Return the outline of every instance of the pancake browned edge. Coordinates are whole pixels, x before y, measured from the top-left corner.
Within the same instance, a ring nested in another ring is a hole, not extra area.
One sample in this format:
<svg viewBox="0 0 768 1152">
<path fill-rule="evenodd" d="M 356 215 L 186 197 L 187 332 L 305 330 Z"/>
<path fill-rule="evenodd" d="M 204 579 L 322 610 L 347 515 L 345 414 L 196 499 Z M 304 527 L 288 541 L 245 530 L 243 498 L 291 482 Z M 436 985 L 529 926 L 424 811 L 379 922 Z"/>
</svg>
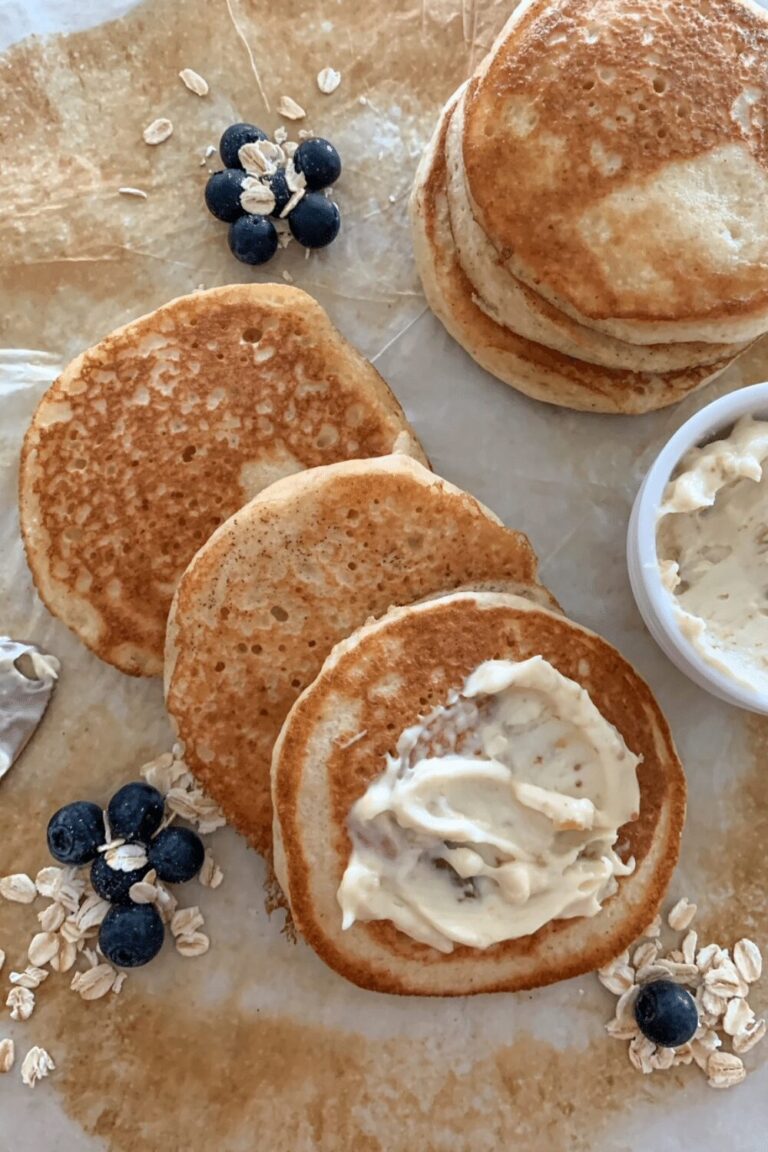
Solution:
<svg viewBox="0 0 768 1152">
<path fill-rule="evenodd" d="M 340 335 L 319 303 L 297 288 L 272 284 L 230 285 L 180 298 L 114 332 L 73 361 L 42 397 L 23 444 L 20 478 L 20 520 L 28 561 L 41 600 L 98 656 L 130 675 L 161 675 L 167 615 L 177 581 L 192 556 L 224 520 L 274 480 L 297 471 L 341 460 L 405 452 L 427 462 L 399 404 L 375 368 Z"/>
<path fill-rule="evenodd" d="M 475 290 L 459 262 L 451 228 L 447 196 L 446 133 L 459 91 L 446 105 L 434 135 L 422 157 L 415 180 L 410 206 L 416 263 L 429 306 L 449 332 L 484 369 L 521 392 L 538 400 L 577 410 L 608 413 L 640 414 L 672 405 L 716 377 L 732 362 L 732 358 L 665 373 L 639 373 L 603 367 L 576 359 L 526 339 L 493 320 L 475 301 Z"/>
<path fill-rule="evenodd" d="M 300 932 L 325 962 L 352 982 L 372 990 L 398 994 L 456 995 L 528 989 L 569 978 L 605 965 L 641 935 L 659 907 L 678 857 L 686 803 L 685 778 L 666 721 L 646 683 L 611 645 L 590 631 L 518 597 L 488 593 L 460 593 L 432 602 L 393 611 L 336 646 L 316 679 L 294 705 L 276 744 L 271 777 L 275 815 L 275 869 Z M 387 921 L 357 923 L 344 933 L 337 893 L 352 847 L 346 824 L 353 805 L 380 774 L 401 733 L 463 686 L 468 675 L 487 659 L 525 660 L 540 654 L 564 675 L 582 684 L 603 716 L 618 729 L 631 751 L 642 758 L 637 770 L 640 793 L 640 817 L 620 829 L 617 848 L 624 859 L 634 854 L 637 864 L 595 917 L 552 921 L 532 935 L 480 950 L 458 945 L 449 955 L 415 941 Z"/>
<path fill-rule="evenodd" d="M 181 578 L 168 621 L 165 676 L 167 709 L 185 749 L 186 762 L 232 823 L 261 853 L 270 853 L 272 832 L 270 769 L 272 750 L 283 721 L 301 690 L 311 683 L 332 647 L 372 617 L 383 615 L 392 605 L 405 604 L 479 581 L 528 590 L 532 596 L 552 600 L 538 585 L 536 556 L 526 536 L 505 526 L 473 497 L 435 475 L 405 455 L 314 468 L 275 483 L 228 520 L 199 551 Z"/>
</svg>

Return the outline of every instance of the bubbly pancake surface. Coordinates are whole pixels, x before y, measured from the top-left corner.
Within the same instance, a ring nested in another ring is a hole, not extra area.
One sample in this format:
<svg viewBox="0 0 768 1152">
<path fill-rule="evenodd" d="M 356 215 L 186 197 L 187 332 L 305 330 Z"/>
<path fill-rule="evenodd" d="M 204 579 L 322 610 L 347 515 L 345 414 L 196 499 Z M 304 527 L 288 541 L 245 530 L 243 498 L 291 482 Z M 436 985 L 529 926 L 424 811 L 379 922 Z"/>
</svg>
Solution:
<svg viewBox="0 0 768 1152">
<path fill-rule="evenodd" d="M 525 989 L 574 976 L 605 964 L 638 937 L 654 915 L 676 863 L 685 812 L 685 777 L 665 720 L 648 686 L 612 646 L 591 632 L 554 613 L 514 596 L 467 592 L 393 611 L 337 645 L 317 678 L 296 702 L 282 731 L 274 755 L 272 777 L 275 812 L 275 866 L 300 931 L 325 961 L 356 984 L 375 990 L 408 994 L 452 995 Z M 346 822 L 352 806 L 380 774 L 401 733 L 461 689 L 468 675 L 487 659 L 525 660 L 538 654 L 585 688 L 604 718 L 618 729 L 630 750 L 643 759 L 636 770 L 640 789 L 640 816 L 620 829 L 617 848 L 624 859 L 634 855 L 636 867 L 595 917 L 551 921 L 535 933 L 481 950 L 458 945 L 449 955 L 414 940 L 387 921 L 360 923 L 343 932 L 336 894 L 353 847 Z"/>
<path fill-rule="evenodd" d="M 534 0 L 514 13 L 482 68 L 466 109 L 464 154 L 470 198 L 481 225 L 516 275 L 571 315 L 618 338 L 637 342 L 696 340 L 733 342 L 753 338 L 768 327 L 768 148 L 763 111 L 768 93 L 764 65 L 768 42 L 768 15 L 750 0 L 562 0 Z"/>
<path fill-rule="evenodd" d="M 226 518 L 274 480 L 302 469 L 342 459 L 383 455 L 399 448 L 425 459 L 395 399 L 377 371 L 341 337 L 317 302 L 298 289 L 269 284 L 230 286 L 181 298 L 117 331 L 76 359 L 43 396 L 24 443 L 20 481 L 21 524 L 27 555 L 38 590 L 47 606 L 102 658 L 131 674 L 161 675 L 167 614 L 178 578 L 195 552 Z"/>
<path fill-rule="evenodd" d="M 334 644 L 394 604 L 403 604 L 478 581 L 537 585 L 537 559 L 526 537 L 505 527 L 474 498 L 435 476 L 409 457 L 398 455 L 376 460 L 343 463 L 305 472 L 276 483 L 226 522 L 196 556 L 180 582 L 169 619 L 166 661 L 166 699 L 168 711 L 184 745 L 187 763 L 233 824 L 263 853 L 271 847 L 270 765 L 273 747 L 283 721 L 298 695 L 313 679 Z"/>
</svg>

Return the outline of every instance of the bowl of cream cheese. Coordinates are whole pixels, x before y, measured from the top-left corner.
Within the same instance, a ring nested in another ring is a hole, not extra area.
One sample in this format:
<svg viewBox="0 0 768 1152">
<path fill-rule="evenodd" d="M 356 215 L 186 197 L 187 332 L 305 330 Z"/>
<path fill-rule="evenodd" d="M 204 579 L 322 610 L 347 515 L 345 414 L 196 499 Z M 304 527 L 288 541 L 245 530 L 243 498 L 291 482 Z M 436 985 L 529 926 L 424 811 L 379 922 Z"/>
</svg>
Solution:
<svg viewBox="0 0 768 1152">
<path fill-rule="evenodd" d="M 637 605 L 651 634 L 676 666 L 698 685 L 728 703 L 760 714 L 768 714 L 768 382 L 726 395 L 701 410 L 678 430 L 652 464 L 636 497 L 629 523 L 627 553 L 630 580 Z"/>
</svg>

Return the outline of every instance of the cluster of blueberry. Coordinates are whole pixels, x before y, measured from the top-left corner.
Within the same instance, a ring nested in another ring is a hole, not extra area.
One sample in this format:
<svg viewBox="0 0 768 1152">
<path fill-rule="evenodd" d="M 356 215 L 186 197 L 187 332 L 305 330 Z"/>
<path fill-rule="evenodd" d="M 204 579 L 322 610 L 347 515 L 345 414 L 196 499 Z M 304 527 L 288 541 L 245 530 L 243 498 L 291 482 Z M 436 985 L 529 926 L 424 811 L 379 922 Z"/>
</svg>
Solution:
<svg viewBox="0 0 768 1152">
<path fill-rule="evenodd" d="M 130 897 L 130 889 L 153 869 L 159 879 L 170 884 L 192 880 L 202 868 L 205 852 L 201 839 L 189 828 L 171 826 L 159 831 L 164 815 L 164 798 L 158 790 L 142 781 L 123 786 L 109 801 L 107 816 L 113 840 L 144 847 L 146 862 L 128 872 L 111 866 L 106 853 L 98 850 L 106 847 L 106 829 L 102 810 L 96 803 L 77 801 L 55 812 L 48 825 L 47 838 L 50 854 L 60 863 L 77 866 L 91 864 L 90 879 L 95 892 L 113 905 L 102 922 L 99 935 L 99 945 L 105 957 L 118 967 L 135 967 L 148 963 L 159 952 L 164 940 L 164 923 L 153 904 L 135 904 Z"/>
<path fill-rule="evenodd" d="M 276 253 L 279 235 L 271 218 L 281 218 L 293 196 L 283 164 L 261 178 L 264 188 L 272 195 L 266 199 L 275 204 L 263 213 L 244 210 L 241 200 L 249 175 L 242 165 L 239 152 L 246 145 L 268 140 L 267 134 L 253 124 L 237 123 L 226 129 L 220 140 L 219 149 L 225 169 L 210 176 L 205 189 L 205 204 L 214 216 L 229 224 L 229 247 L 238 260 L 253 265 L 265 263 Z M 303 173 L 306 189 L 287 215 L 287 223 L 294 238 L 306 248 L 323 248 L 334 240 L 340 228 L 340 213 L 337 205 L 321 192 L 337 180 L 341 172 L 341 162 L 338 152 L 328 141 L 321 138 L 310 138 L 300 143 L 290 160 L 296 173 Z"/>
</svg>

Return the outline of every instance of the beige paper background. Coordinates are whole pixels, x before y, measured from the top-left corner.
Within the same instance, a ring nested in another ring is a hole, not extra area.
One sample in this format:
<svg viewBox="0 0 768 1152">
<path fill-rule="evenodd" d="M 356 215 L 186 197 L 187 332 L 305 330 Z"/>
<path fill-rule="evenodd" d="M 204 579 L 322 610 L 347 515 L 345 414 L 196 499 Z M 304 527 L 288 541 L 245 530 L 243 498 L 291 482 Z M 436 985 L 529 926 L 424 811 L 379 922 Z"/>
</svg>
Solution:
<svg viewBox="0 0 768 1152">
<path fill-rule="evenodd" d="M 80 796 L 100 800 L 170 740 L 159 683 L 130 680 L 92 658 L 35 600 L 18 538 L 15 497 L 17 448 L 37 397 L 63 361 L 110 328 L 196 286 L 289 273 L 327 306 L 343 331 L 371 356 L 404 402 L 439 472 L 468 488 L 516 527 L 528 531 L 542 559 L 542 575 L 569 612 L 615 641 L 649 679 L 669 715 L 691 782 L 689 818 L 673 892 L 699 900 L 702 931 L 727 944 L 746 931 L 768 947 L 765 894 L 768 877 L 768 726 L 710 699 L 678 675 L 646 634 L 631 600 L 622 551 L 633 491 L 656 450 L 685 417 L 718 392 L 768 376 L 767 353 L 755 350 L 718 384 L 674 411 L 636 419 L 580 416 L 531 403 L 480 372 L 424 310 L 410 253 L 404 202 L 415 163 L 442 103 L 486 47 L 511 5 L 437 0 L 430 3 L 230 0 L 272 103 L 287 92 L 309 109 L 306 124 L 336 141 L 346 163 L 339 194 L 345 232 L 334 247 L 305 261 L 299 249 L 282 253 L 266 273 L 253 273 L 231 261 L 221 226 L 203 209 L 201 153 L 235 117 L 277 126 L 263 108 L 245 50 L 223 2 L 148 0 L 120 22 L 45 42 L 26 40 L 0 57 L 0 174 L 5 210 L 0 216 L 0 618 L 3 629 L 46 646 L 64 661 L 63 678 L 45 723 L 20 763 L 0 786 L 0 874 L 44 865 L 44 826 L 51 809 Z M 194 887 L 180 894 L 205 912 L 214 947 L 203 960 L 181 960 L 170 948 L 149 968 L 130 976 L 120 997 L 85 1005 L 54 975 L 40 991 L 38 1010 L 25 1025 L 0 1019 L 22 1053 L 33 1043 L 47 1046 L 59 1065 L 53 1078 L 30 1093 L 15 1075 L 0 1080 L 0 1151 L 313 1150 L 521 1150 L 610 1152 L 763 1147 L 768 1049 L 749 1054 L 749 1081 L 730 1094 L 710 1091 L 695 1067 L 644 1079 L 629 1067 L 624 1047 L 602 1033 L 614 1000 L 590 977 L 531 994 L 432 1002 L 377 996 L 347 985 L 281 932 L 281 917 L 265 914 L 262 863 L 233 833 L 212 838 L 227 878 L 215 894 Z M 17 968 L 36 922 L 30 908 L 1 905 L 0 945 Z M 155 150 L 141 143 L 141 128 L 158 114 L 173 119 L 174 137 Z M 331 99 L 318 95 L 313 76 L 329 63 L 343 72 L 342 86 Z M 194 67 L 212 84 L 205 101 L 187 92 L 176 77 L 181 67 Z M 122 184 L 146 188 L 147 202 L 118 196 Z M 753 1001 L 766 1011 L 765 989 Z"/>
</svg>

